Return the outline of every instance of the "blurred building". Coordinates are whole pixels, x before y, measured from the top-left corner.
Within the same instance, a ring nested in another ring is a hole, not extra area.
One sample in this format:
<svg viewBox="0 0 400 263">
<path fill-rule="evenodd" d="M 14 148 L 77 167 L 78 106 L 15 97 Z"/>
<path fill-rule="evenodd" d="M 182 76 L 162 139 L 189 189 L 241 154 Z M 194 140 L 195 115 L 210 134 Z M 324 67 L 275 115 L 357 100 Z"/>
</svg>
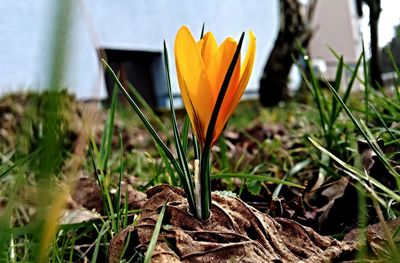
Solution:
<svg viewBox="0 0 400 263">
<path fill-rule="evenodd" d="M 179 90 L 175 74 L 173 55 L 173 44 L 176 32 L 183 25 L 187 25 L 192 31 L 195 37 L 199 37 L 204 22 L 206 29 L 214 32 L 219 43 L 227 36 L 239 37 L 242 31 L 253 30 L 257 37 L 257 50 L 254 70 L 247 89 L 246 94 L 257 94 L 258 82 L 278 31 L 279 17 L 279 0 L 221 0 L 217 1 L 211 0 L 196 1 L 166 0 L 141 1 L 136 0 L 77 0 L 73 2 L 72 18 L 67 39 L 67 60 L 63 85 L 81 99 L 103 99 L 107 96 L 106 81 L 99 60 L 99 51 L 104 51 L 114 68 L 122 71 L 123 75 L 141 92 L 151 105 L 158 107 L 167 106 L 167 93 L 162 55 L 163 51 L 163 40 L 166 40 L 169 47 L 173 92 L 179 96 Z M 27 0 L 23 1 L 4 0 L 0 2 L 0 95 L 9 92 L 26 89 L 38 89 L 46 87 L 49 77 L 50 46 L 54 23 L 57 19 L 54 15 L 55 5 L 59 2 L 52 0 Z M 345 56 L 345 62 L 353 63 L 358 55 L 360 46 L 357 40 L 358 33 L 356 16 L 351 5 L 354 1 L 342 0 L 319 0 L 315 19 L 316 33 L 311 45 L 311 52 L 314 57 L 325 61 L 329 77 L 336 61 L 329 53 L 328 45 Z M 248 47 L 245 41 L 244 50 Z"/>
<path fill-rule="evenodd" d="M 309 48 L 311 57 L 315 61 L 314 66 L 324 77 L 327 81 L 334 81 L 338 63 L 338 59 L 332 52 L 332 50 L 338 54 L 343 56 L 344 62 L 348 64 L 350 67 L 354 67 L 362 51 L 362 47 L 360 25 L 360 20 L 358 17 L 356 7 L 356 1 L 350 0 L 318 0 L 315 9 L 313 23 L 314 33 Z M 344 78 L 349 78 L 351 73 L 346 69 Z"/>
</svg>

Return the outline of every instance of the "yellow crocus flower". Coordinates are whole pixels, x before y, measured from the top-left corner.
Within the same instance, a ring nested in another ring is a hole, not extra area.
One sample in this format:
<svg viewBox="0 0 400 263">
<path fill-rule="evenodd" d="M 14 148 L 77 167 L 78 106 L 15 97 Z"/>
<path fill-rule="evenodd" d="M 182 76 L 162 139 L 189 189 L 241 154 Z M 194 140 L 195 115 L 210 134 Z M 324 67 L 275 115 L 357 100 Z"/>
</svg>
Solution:
<svg viewBox="0 0 400 263">
<path fill-rule="evenodd" d="M 237 41 L 230 37 L 226 38 L 219 47 L 214 36 L 211 32 L 206 33 L 200 41 L 196 42 L 188 27 L 182 26 L 176 36 L 174 49 L 177 74 L 182 98 L 196 136 L 201 146 L 204 147 L 205 140 L 208 126 L 220 90 L 226 74 L 235 52 L 238 45 Z M 256 43 L 254 34 L 250 30 L 248 48 L 243 65 L 239 57 L 219 112 L 212 139 L 212 145 L 216 142 L 225 125 L 237 106 L 250 78 L 255 58 Z"/>
</svg>

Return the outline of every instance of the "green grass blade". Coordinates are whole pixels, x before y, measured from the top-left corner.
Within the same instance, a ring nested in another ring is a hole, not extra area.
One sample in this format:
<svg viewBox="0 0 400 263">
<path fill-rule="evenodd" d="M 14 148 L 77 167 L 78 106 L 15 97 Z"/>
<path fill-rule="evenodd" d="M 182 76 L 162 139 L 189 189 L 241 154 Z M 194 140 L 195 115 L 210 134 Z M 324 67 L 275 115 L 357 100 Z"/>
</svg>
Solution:
<svg viewBox="0 0 400 263">
<path fill-rule="evenodd" d="M 380 160 L 394 177 L 398 182 L 400 179 L 400 175 L 394 170 L 392 166 L 388 163 L 387 158 L 385 158 L 382 151 L 371 134 L 370 133 L 367 127 L 363 122 L 359 123 L 355 118 L 340 96 L 329 83 L 329 82 L 326 81 L 328 87 L 333 94 L 334 96 L 339 102 L 355 126 L 360 132 L 370 147 L 377 155 Z"/>
<path fill-rule="evenodd" d="M 181 168 L 183 172 L 182 176 L 181 181 L 189 198 L 189 204 L 191 207 L 192 211 L 196 211 L 196 202 L 191 203 L 194 198 L 194 186 L 192 177 L 189 169 L 188 162 L 184 149 L 182 145 L 182 140 L 181 140 L 176 119 L 175 111 L 172 94 L 171 82 L 170 78 L 169 61 L 168 52 L 165 40 L 164 42 L 164 61 L 165 71 L 167 82 L 170 107 L 171 116 L 173 129 L 175 144 L 178 156 L 179 163 Z"/>
<path fill-rule="evenodd" d="M 286 182 L 287 179 L 298 173 L 302 170 L 309 165 L 310 161 L 311 160 L 307 159 L 303 161 L 296 164 L 290 169 L 288 173 L 286 173 L 282 180 Z M 272 198 L 278 198 L 280 192 L 283 185 L 284 184 L 279 184 L 276 188 L 273 193 Z"/>
<path fill-rule="evenodd" d="M 104 172 L 107 168 L 108 160 L 111 150 L 113 133 L 114 129 L 114 124 L 115 116 L 117 92 L 118 90 L 114 87 L 111 105 L 109 112 L 109 114 L 106 122 L 102 136 L 102 141 L 100 147 L 100 169 L 104 170 Z"/>
<path fill-rule="evenodd" d="M 179 182 L 172 167 L 171 166 L 169 161 L 164 152 L 160 147 L 156 144 L 157 149 L 162 159 L 166 169 L 170 177 L 172 185 L 175 186 L 179 186 Z"/>
<path fill-rule="evenodd" d="M 100 153 L 94 138 L 93 138 L 92 134 L 89 134 L 90 145 L 89 146 L 89 152 L 91 149 L 92 153 L 91 155 L 93 158 L 95 159 L 93 159 L 96 165 L 96 167 L 98 167 L 97 163 L 98 164 L 101 162 L 100 157 Z"/>
<path fill-rule="evenodd" d="M 128 199 L 129 197 L 128 188 L 127 186 L 125 190 L 125 194 L 124 211 L 124 215 L 123 228 L 126 228 L 128 225 L 129 206 L 128 208 L 129 201 Z"/>
<path fill-rule="evenodd" d="M 304 188 L 303 186 L 290 182 L 280 179 L 273 177 L 267 174 L 257 175 L 250 174 L 244 173 L 219 173 L 211 175 L 211 179 L 221 179 L 238 178 L 244 180 L 253 180 L 263 182 L 268 182 L 285 185 L 298 188 Z"/>
<path fill-rule="evenodd" d="M 340 88 L 342 78 L 343 66 L 343 56 L 341 56 L 339 60 L 338 68 L 337 68 L 335 80 L 334 84 L 334 88 L 338 93 Z M 331 114 L 330 121 L 330 127 L 332 127 L 335 121 L 335 115 L 337 108 L 337 102 L 338 101 L 334 100 L 332 102 Z"/>
<path fill-rule="evenodd" d="M 220 150 L 220 155 L 219 153 L 220 159 L 220 166 L 222 170 L 226 169 L 229 167 L 228 156 L 228 148 L 226 143 L 223 137 L 221 137 L 218 139 L 218 143 Z"/>
<path fill-rule="evenodd" d="M 128 88 L 133 97 L 134 100 L 138 102 L 138 104 L 142 106 L 147 114 L 149 115 L 149 119 L 155 122 L 160 129 L 167 134 L 168 130 L 166 126 L 165 126 L 163 122 L 157 115 L 152 108 L 146 101 L 137 89 L 129 82 L 127 82 Z"/>
<path fill-rule="evenodd" d="M 309 88 L 313 96 L 313 98 L 317 106 L 318 111 L 319 115 L 320 125 L 322 128 L 323 132 L 326 137 L 327 134 L 327 129 L 326 125 L 327 121 L 327 117 L 325 116 L 325 112 L 323 108 L 324 102 L 322 98 L 323 96 L 320 92 L 321 89 L 317 79 L 315 75 L 309 60 L 307 58 L 305 61 L 311 80 L 311 84 L 309 81 L 305 81 L 305 82 Z M 307 79 L 306 75 L 302 72 L 303 79 Z M 306 56 L 305 52 L 301 55 Z"/>
<path fill-rule="evenodd" d="M 156 225 L 155 225 L 153 233 L 145 256 L 144 263 L 150 263 L 155 247 L 156 247 L 158 238 L 162 224 L 166 208 L 166 204 L 164 204 L 159 215 Z"/>
<path fill-rule="evenodd" d="M 343 67 L 344 62 L 343 61 L 343 56 L 341 56 L 339 60 L 339 62 L 336 73 L 335 79 L 335 83 L 334 87 L 336 91 L 339 91 L 342 77 Z"/>
<path fill-rule="evenodd" d="M 199 159 L 201 158 L 200 147 L 198 141 L 196 137 L 192 131 L 193 144 L 194 152 L 195 159 L 201 160 Z"/>
<path fill-rule="evenodd" d="M 123 173 L 123 168 L 124 170 L 123 163 L 123 149 L 124 151 L 123 144 L 122 135 L 120 132 L 119 137 L 119 141 L 121 153 L 120 161 L 119 174 L 118 181 L 118 185 L 116 195 L 115 209 L 117 212 L 117 220 L 116 224 L 118 227 L 118 231 L 120 227 L 122 219 L 121 206 L 121 188 Z"/>
<path fill-rule="evenodd" d="M 357 77 L 358 70 L 362 60 L 363 56 L 362 54 L 361 54 L 357 61 L 357 62 L 349 82 L 343 95 L 343 102 L 346 103 L 346 102 L 349 97 L 354 83 Z M 342 109 L 342 107 L 338 107 L 336 111 L 334 116 L 333 121 L 336 121 Z M 335 99 L 334 101 L 336 101 Z"/>
<path fill-rule="evenodd" d="M 183 150 L 186 156 L 187 156 L 188 150 L 188 140 L 190 124 L 190 120 L 187 114 L 185 117 L 184 124 L 182 130 L 182 135 L 181 137 Z"/>
<path fill-rule="evenodd" d="M 21 166 L 30 160 L 38 155 L 44 148 L 45 147 L 41 147 L 21 158 L 16 161 L 10 166 L 6 168 L 5 168 L 1 171 L 0 172 L 0 179 L 5 176 L 9 174 L 9 172 L 18 167 Z"/>
<path fill-rule="evenodd" d="M 377 155 L 381 162 L 383 163 L 385 167 L 389 172 L 396 180 L 397 181 L 397 185 L 400 186 L 400 176 L 398 173 L 392 166 L 389 162 L 388 159 L 383 152 L 383 151 L 378 144 L 375 138 L 367 126 L 362 120 L 360 123 L 362 128 L 366 134 L 368 138 L 369 142 L 368 144 L 372 144 L 372 149 Z"/>
<path fill-rule="evenodd" d="M 333 55 L 334 55 L 336 59 L 338 59 L 342 56 L 338 54 L 335 50 L 330 47 L 328 47 L 328 48 Z M 350 66 L 345 63 L 344 64 L 345 69 L 352 73 L 353 75 L 356 70 L 352 69 Z M 363 85 L 364 85 L 364 80 L 361 78 L 356 74 L 355 76 L 358 81 Z M 362 54 L 359 56 L 362 57 Z"/>
<path fill-rule="evenodd" d="M 109 231 L 109 220 L 102 225 L 102 226 L 98 234 L 97 238 L 95 242 L 95 249 L 94 249 L 91 262 L 97 262 L 97 259 L 100 246 L 101 242 L 101 240 L 105 234 Z"/>
<path fill-rule="evenodd" d="M 205 23 L 203 22 L 200 36 L 200 39 L 202 39 L 204 35 L 205 29 Z"/>
<path fill-rule="evenodd" d="M 400 77 L 397 77 L 397 80 L 395 77 L 394 82 L 394 88 L 393 86 L 397 99 L 397 103 L 399 103 L 400 105 Z"/>
<path fill-rule="evenodd" d="M 396 144 L 400 145 L 400 141 L 398 139 L 392 131 L 387 125 L 383 119 L 380 113 L 378 113 L 378 112 L 374 106 L 371 103 L 369 104 L 371 108 L 374 112 L 376 116 L 377 116 L 381 123 L 384 127 L 385 129 L 395 142 Z"/>
<path fill-rule="evenodd" d="M 117 84 L 118 87 L 126 98 L 145 126 L 146 128 L 149 132 L 154 140 L 160 147 L 163 151 L 174 167 L 178 172 L 178 173 L 182 173 L 182 171 L 171 152 L 165 144 L 161 139 L 157 133 L 154 128 L 150 123 L 148 119 L 143 113 L 135 102 L 127 92 L 111 68 L 103 58 L 102 62 L 105 68 L 110 74 L 113 79 Z"/>
<path fill-rule="evenodd" d="M 398 103 L 400 103 L 400 80 L 399 82 L 400 78 L 399 76 L 397 81 L 396 78 L 394 81 L 395 85 L 394 89 L 397 97 Z"/>
<path fill-rule="evenodd" d="M 101 189 L 101 193 L 104 194 L 104 190 L 102 189 L 103 185 L 104 177 L 98 166 L 96 162 L 96 155 L 98 155 L 98 152 L 96 152 L 95 143 L 92 137 L 91 143 L 88 148 L 89 154 L 93 168 L 95 177 Z M 105 196 L 102 196 L 103 201 L 105 200 Z"/>
<path fill-rule="evenodd" d="M 368 216 L 367 197 L 365 192 L 359 182 L 355 186 L 358 191 L 357 190 L 358 196 L 358 215 L 359 213 L 358 219 L 359 217 L 358 226 L 359 230 L 357 231 L 358 233 L 357 241 L 362 245 L 361 249 L 357 252 L 357 259 L 361 262 L 366 262 L 367 256 L 367 246 L 365 246 L 366 242 L 366 235 L 368 224 Z"/>
<path fill-rule="evenodd" d="M 143 113 L 138 106 L 125 89 L 114 72 L 104 59 L 101 60 L 106 69 L 114 80 L 118 87 L 126 98 L 149 132 L 157 145 L 161 148 L 165 155 L 169 160 L 177 172 L 180 178 L 185 178 L 184 172 L 179 164 L 174 157 L 172 153 L 161 139 L 157 133 L 154 128 L 150 123 L 148 119 Z M 187 179 L 181 181 L 182 184 L 188 196 L 188 200 L 189 204 L 192 204 L 191 207 L 194 207 L 194 195 L 191 194 L 189 187 L 190 186 L 185 184 Z"/>
<path fill-rule="evenodd" d="M 112 202 L 109 189 L 108 186 L 108 179 L 107 181 L 104 175 L 104 171 L 100 169 L 99 168 L 96 163 L 95 156 L 93 150 L 95 146 L 95 143 L 92 137 L 91 144 L 89 144 L 89 154 L 91 157 L 91 159 L 97 181 L 100 188 L 101 194 L 102 196 L 103 206 L 108 216 L 111 220 L 114 233 L 116 233 L 118 229 L 115 218 L 113 202 Z"/>
<path fill-rule="evenodd" d="M 354 179 L 361 183 L 365 189 L 375 197 L 382 205 L 387 206 L 386 202 L 379 198 L 371 188 L 370 184 L 386 193 L 387 195 L 395 200 L 400 201 L 400 195 L 399 195 L 390 189 L 385 186 L 375 179 L 367 175 L 363 172 L 349 165 L 340 159 L 323 147 L 316 141 L 309 137 L 310 142 L 318 149 L 326 154 L 340 165 L 349 176 Z"/>
<path fill-rule="evenodd" d="M 387 53 L 390 60 L 395 71 L 397 75 L 397 77 L 400 81 L 400 71 L 397 65 L 396 60 L 395 60 L 391 51 L 389 47 L 387 48 L 386 49 L 386 53 Z M 400 102 L 400 97 L 399 100 Z"/>
<path fill-rule="evenodd" d="M 364 111 L 366 123 L 368 123 L 368 119 L 369 111 L 368 102 L 369 92 L 368 94 L 369 88 L 369 87 L 368 68 L 365 53 L 365 48 L 363 38 L 361 38 L 362 42 L 362 51 L 364 75 L 365 82 L 364 83 L 364 107 L 365 105 Z"/>
<path fill-rule="evenodd" d="M 385 108 L 391 112 L 391 114 L 396 115 L 400 112 L 400 104 L 396 102 L 390 97 L 381 95 L 377 95 L 376 97 L 380 100 L 385 107 Z M 391 107 L 388 107 L 389 106 Z M 394 109 L 391 109 L 392 108 Z"/>
</svg>

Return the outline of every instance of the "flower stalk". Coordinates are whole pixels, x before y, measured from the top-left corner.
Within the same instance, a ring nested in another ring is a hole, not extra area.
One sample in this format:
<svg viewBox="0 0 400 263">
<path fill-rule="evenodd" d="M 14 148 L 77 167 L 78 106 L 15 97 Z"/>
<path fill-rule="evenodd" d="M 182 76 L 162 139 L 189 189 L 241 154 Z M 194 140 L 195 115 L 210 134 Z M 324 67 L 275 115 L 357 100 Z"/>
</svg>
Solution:
<svg viewBox="0 0 400 263">
<path fill-rule="evenodd" d="M 200 163 L 198 159 L 195 159 L 194 164 L 194 184 L 195 190 L 194 188 L 195 193 L 196 211 L 196 212 L 199 217 L 202 213 L 201 206 L 202 208 L 202 200 L 201 195 L 202 197 L 201 185 L 200 168 L 199 163 Z"/>
</svg>

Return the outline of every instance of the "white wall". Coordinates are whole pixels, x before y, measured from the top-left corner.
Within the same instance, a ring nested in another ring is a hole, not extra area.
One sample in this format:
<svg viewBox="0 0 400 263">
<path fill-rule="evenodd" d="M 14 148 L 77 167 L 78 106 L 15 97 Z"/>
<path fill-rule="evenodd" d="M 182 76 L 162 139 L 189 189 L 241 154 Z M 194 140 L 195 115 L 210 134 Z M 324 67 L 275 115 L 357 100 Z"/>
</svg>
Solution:
<svg viewBox="0 0 400 263">
<path fill-rule="evenodd" d="M 313 23 L 313 28 L 315 28 L 309 47 L 312 58 L 323 60 L 327 65 L 327 70 L 324 74 L 324 77 L 328 80 L 334 80 L 338 63 L 338 59 L 333 55 L 329 48 L 333 49 L 337 53 L 344 56 L 344 62 L 352 66 L 356 65 L 357 60 L 360 55 L 362 50 L 361 43 L 361 35 L 359 25 L 359 19 L 356 18 L 355 1 L 341 0 L 336 0 L 334 6 L 331 0 L 319 0 L 317 3 Z"/>
<path fill-rule="evenodd" d="M 52 56 L 49 52 L 51 44 L 54 21 L 54 1 L 48 0 L 24 0 L 20 1 L 2 0 L 0 4 L 0 95 L 6 93 L 19 90 L 45 88 L 49 82 L 49 66 L 51 62 Z M 67 57 L 67 64 L 64 84 L 81 99 L 100 98 L 105 97 L 105 91 L 96 56 L 96 51 L 87 31 L 83 20 L 74 18 L 71 27 L 73 35 L 70 39 L 69 51 Z M 78 13 L 75 7 L 74 17 Z"/>
<path fill-rule="evenodd" d="M 199 36 L 204 21 L 207 30 L 213 31 L 220 43 L 228 35 L 238 38 L 242 31 L 253 30 L 257 37 L 257 54 L 253 74 L 249 84 L 249 89 L 256 89 L 265 63 L 276 36 L 278 28 L 278 15 L 279 9 L 277 0 L 205 0 L 201 1 L 191 0 L 114 0 L 72 0 L 74 7 L 72 29 L 65 81 L 65 85 L 80 98 L 85 99 L 92 98 L 101 98 L 105 96 L 104 80 L 99 65 L 96 53 L 96 47 L 154 51 L 162 52 L 162 43 L 165 38 L 169 46 L 174 91 L 178 93 L 178 89 L 173 62 L 173 41 L 176 33 L 180 26 L 184 24 L 189 26 L 195 36 Z M 44 87 L 47 82 L 47 66 L 51 57 L 48 52 L 53 22 L 54 0 L 0 0 L 0 94 L 20 89 Z"/>
</svg>

